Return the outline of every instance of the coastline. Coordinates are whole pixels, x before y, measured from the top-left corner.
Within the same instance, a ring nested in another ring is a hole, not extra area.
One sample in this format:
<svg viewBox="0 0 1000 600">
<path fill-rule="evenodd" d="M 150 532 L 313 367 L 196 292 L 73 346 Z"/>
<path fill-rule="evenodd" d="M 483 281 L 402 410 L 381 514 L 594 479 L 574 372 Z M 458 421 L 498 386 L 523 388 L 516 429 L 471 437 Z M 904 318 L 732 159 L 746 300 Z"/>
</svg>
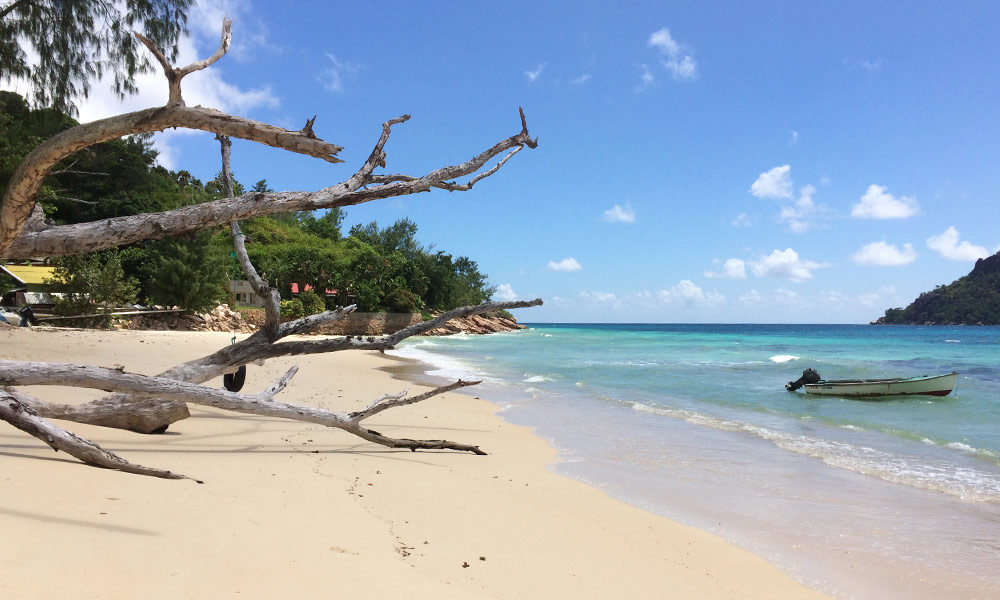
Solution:
<svg viewBox="0 0 1000 600">
<path fill-rule="evenodd" d="M 800 585 L 762 559 L 715 536 L 617 501 L 595 488 L 548 470 L 557 452 L 528 428 L 504 422 L 496 404 L 473 394 L 450 393 L 378 415 L 370 425 L 390 435 L 449 439 L 480 445 L 490 456 L 390 450 L 317 426 L 191 406 L 193 417 L 174 424 L 165 435 L 150 436 L 62 422 L 63 426 L 137 462 L 183 472 L 207 482 L 167 481 L 87 467 L 8 426 L 0 432 L 0 463 L 7 482 L 0 520 L 10 541 L 0 553 L 8 568 L 0 589 L 7 598 L 63 593 L 69 581 L 80 598 L 276 597 L 318 598 L 405 592 L 414 597 L 469 598 L 602 598 L 626 595 L 641 598 L 826 598 Z M 124 366 L 128 371 L 152 373 L 230 343 L 231 334 L 162 332 L 55 330 L 0 330 L 5 358 Z M 302 368 L 281 397 L 284 401 L 348 410 L 365 405 L 380 394 L 425 388 L 417 365 L 375 353 L 338 352 L 332 355 L 282 358 L 248 370 L 247 391 L 261 388 L 294 363 Z M 75 389 L 34 387 L 31 391 L 43 398 L 76 401 L 100 395 Z M 414 383 L 401 387 L 398 376 Z M 50 577 L 57 563 L 61 577 Z"/>
</svg>

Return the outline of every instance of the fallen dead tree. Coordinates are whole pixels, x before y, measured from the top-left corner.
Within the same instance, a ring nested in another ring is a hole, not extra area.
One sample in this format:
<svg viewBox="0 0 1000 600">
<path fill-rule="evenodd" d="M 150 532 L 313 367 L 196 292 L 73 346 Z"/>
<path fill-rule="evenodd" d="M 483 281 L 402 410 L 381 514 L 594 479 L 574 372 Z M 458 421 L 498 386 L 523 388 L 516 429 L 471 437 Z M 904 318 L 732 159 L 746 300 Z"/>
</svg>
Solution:
<svg viewBox="0 0 1000 600">
<path fill-rule="evenodd" d="M 538 142 L 529 136 L 523 110 L 519 132 L 494 144 L 468 161 L 435 169 L 422 175 L 378 174 L 375 169 L 386 167 L 385 147 L 394 126 L 409 120 L 408 114 L 385 122 L 379 138 L 365 163 L 346 180 L 313 192 L 254 192 L 233 197 L 229 169 L 230 135 L 338 163 L 340 147 L 317 138 L 312 129 L 315 117 L 297 133 L 203 108 L 185 107 L 180 88 L 182 77 L 216 62 L 228 50 L 231 22 L 224 23 L 221 45 L 212 57 L 180 69 L 172 67 L 157 48 L 139 36 L 160 62 L 171 88 L 168 105 L 79 125 L 48 139 L 29 154 L 15 171 L 0 203 L 0 259 L 77 254 L 229 223 L 237 259 L 255 292 L 265 299 L 265 324 L 248 338 L 153 376 L 89 366 L 0 360 L 0 419 L 91 465 L 158 477 L 186 478 L 182 475 L 129 462 L 47 421 L 59 419 L 149 433 L 163 432 L 171 423 L 189 416 L 188 402 L 231 411 L 306 421 L 340 429 L 374 443 L 394 448 L 455 450 L 483 454 L 477 446 L 444 440 L 393 439 L 363 426 L 362 421 L 385 410 L 420 401 L 476 382 L 459 381 L 412 397 L 402 394 L 382 396 L 362 411 L 342 413 L 278 402 L 275 398 L 295 375 L 295 367 L 263 392 L 249 394 L 206 387 L 203 383 L 251 363 L 283 356 L 354 350 L 387 350 L 408 337 L 438 328 L 452 319 L 498 310 L 541 305 L 541 300 L 490 303 L 459 308 L 390 335 L 362 338 L 347 336 L 304 340 L 287 338 L 314 330 L 355 310 L 353 306 L 280 323 L 280 295 L 261 278 L 248 258 L 238 220 L 254 216 L 343 206 L 437 189 L 464 192 L 496 172 L 523 147 L 535 148 Z M 162 130 L 172 126 L 215 132 L 221 145 L 226 198 L 169 211 L 121 217 L 73 225 L 53 226 L 46 224 L 34 199 L 46 175 L 59 161 L 78 150 L 123 135 Z M 80 405 L 50 404 L 14 387 L 26 385 L 67 385 L 105 390 L 113 394 Z"/>
</svg>

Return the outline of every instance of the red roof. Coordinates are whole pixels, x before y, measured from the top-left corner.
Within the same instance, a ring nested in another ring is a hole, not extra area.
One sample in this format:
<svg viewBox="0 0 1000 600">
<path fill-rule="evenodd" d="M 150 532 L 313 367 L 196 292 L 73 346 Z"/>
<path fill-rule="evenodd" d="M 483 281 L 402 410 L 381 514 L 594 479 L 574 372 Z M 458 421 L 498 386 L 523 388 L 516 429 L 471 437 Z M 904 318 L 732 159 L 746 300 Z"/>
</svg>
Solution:
<svg viewBox="0 0 1000 600">
<path fill-rule="evenodd" d="M 291 290 L 292 294 L 299 294 L 299 283 L 291 283 Z M 325 292 L 328 295 L 335 295 L 338 293 L 336 290 L 326 289 Z M 305 284 L 304 289 L 305 291 L 309 291 L 314 289 L 312 285 L 308 284 Z"/>
</svg>

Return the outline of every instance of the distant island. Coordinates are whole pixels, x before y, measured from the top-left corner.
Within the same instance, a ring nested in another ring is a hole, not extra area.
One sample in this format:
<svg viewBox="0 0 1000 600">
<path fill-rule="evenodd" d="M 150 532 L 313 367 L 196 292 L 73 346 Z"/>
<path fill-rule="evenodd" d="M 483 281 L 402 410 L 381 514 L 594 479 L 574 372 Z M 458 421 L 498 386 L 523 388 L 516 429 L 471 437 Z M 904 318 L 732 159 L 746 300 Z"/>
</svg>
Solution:
<svg viewBox="0 0 1000 600">
<path fill-rule="evenodd" d="M 1000 252 L 992 256 L 978 260 L 971 272 L 948 285 L 939 285 L 932 290 L 923 293 L 905 308 L 889 308 L 884 315 L 871 324 L 944 325 L 1000 325 Z"/>
</svg>

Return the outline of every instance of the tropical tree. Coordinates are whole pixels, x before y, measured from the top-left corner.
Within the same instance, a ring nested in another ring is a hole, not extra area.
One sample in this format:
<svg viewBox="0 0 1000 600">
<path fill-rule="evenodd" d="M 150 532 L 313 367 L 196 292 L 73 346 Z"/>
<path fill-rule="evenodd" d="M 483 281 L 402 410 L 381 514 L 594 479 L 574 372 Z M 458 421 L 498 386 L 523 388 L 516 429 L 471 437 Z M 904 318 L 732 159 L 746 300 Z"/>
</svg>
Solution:
<svg viewBox="0 0 1000 600">
<path fill-rule="evenodd" d="M 56 302 L 54 310 L 57 314 L 65 316 L 86 315 L 97 315 L 101 317 L 101 323 L 108 328 L 112 321 L 111 312 L 114 308 L 134 302 L 139 287 L 136 279 L 124 275 L 120 254 L 115 248 L 90 254 L 62 257 L 55 268 L 51 279 L 47 280 L 47 284 L 61 296 Z"/>
<path fill-rule="evenodd" d="M 193 0 L 127 0 L 120 2 L 105 0 L 11 0 L 0 5 L 0 77 L 24 79 L 31 85 L 33 104 L 71 113 L 75 111 L 75 102 L 88 96 L 92 82 L 107 73 L 113 75 L 112 88 L 121 96 L 136 92 L 135 75 L 152 70 L 153 63 L 132 30 L 137 27 L 156 47 L 166 49 L 170 60 L 176 60 L 178 41 L 185 30 L 187 10 Z"/>
<path fill-rule="evenodd" d="M 228 280 L 226 268 L 227 255 L 220 252 L 220 248 L 212 243 L 213 234 L 208 229 L 158 242 L 149 254 L 148 266 L 149 298 L 152 303 L 169 306 L 178 306 L 190 312 L 199 312 L 215 307 L 226 294 Z"/>
</svg>

